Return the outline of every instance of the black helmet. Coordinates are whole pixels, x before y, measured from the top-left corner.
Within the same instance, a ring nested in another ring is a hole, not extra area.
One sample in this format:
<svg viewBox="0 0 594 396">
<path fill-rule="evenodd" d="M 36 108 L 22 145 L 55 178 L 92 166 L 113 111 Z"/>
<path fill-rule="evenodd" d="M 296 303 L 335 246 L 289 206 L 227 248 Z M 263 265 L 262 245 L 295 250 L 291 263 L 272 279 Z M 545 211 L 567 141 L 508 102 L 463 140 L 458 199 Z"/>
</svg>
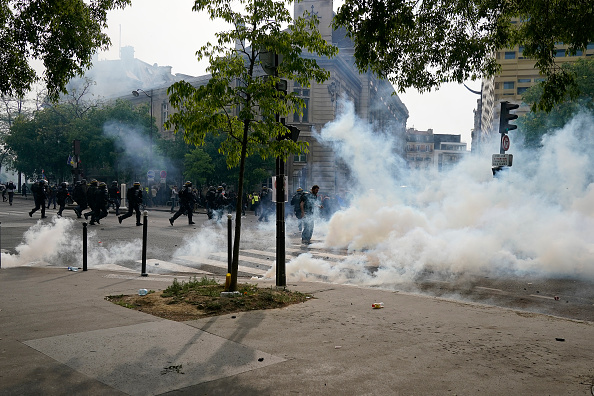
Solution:
<svg viewBox="0 0 594 396">
<path fill-rule="evenodd" d="M 66 188 L 68 184 L 67 182 L 62 182 L 61 185 L 62 187 Z"/>
<path fill-rule="evenodd" d="M 106 187 L 106 183 L 104 182 L 100 182 L 99 185 L 99 187 Z"/>
<path fill-rule="evenodd" d="M 137 181 L 133 183 L 133 186 L 138 186 L 139 187 L 140 186 L 140 182 Z"/>
<path fill-rule="evenodd" d="M 91 185 L 95 185 L 95 187 L 98 183 L 99 182 L 95 179 L 92 179 L 90 183 Z"/>
<path fill-rule="evenodd" d="M 113 185 L 117 186 L 118 182 L 116 181 L 112 181 L 112 185 Z"/>
<path fill-rule="evenodd" d="M 192 186 L 192 182 L 190 181 L 186 181 L 185 184 L 185 186 L 191 187 Z"/>
</svg>

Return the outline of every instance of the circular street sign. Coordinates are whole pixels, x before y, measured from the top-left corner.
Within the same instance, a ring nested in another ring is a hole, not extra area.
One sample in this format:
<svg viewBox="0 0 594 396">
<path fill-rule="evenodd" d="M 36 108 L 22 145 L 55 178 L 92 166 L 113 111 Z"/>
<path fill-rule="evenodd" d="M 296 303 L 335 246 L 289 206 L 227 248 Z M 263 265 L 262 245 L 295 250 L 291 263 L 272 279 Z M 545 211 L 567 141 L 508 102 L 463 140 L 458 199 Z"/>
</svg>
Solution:
<svg viewBox="0 0 594 396">
<path fill-rule="evenodd" d="M 161 170 L 163 171 L 160 171 L 160 176 L 163 180 L 164 179 L 167 177 L 167 172 L 165 170 Z"/>
<path fill-rule="evenodd" d="M 510 147 L 510 140 L 508 136 L 509 135 L 503 135 L 501 141 L 502 147 L 504 151 L 507 151 Z"/>
<path fill-rule="evenodd" d="M 153 179 L 155 175 L 155 172 L 153 170 L 149 170 L 148 172 L 147 170 L 147 177 L 151 179 Z"/>
</svg>

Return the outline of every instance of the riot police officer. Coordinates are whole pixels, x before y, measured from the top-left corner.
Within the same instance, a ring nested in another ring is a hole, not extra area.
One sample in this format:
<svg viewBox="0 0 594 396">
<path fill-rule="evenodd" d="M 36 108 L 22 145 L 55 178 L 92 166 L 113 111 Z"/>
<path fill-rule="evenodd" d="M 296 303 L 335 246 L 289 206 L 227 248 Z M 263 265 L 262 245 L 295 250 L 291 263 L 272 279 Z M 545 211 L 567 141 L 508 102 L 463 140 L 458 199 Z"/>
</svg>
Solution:
<svg viewBox="0 0 594 396">
<path fill-rule="evenodd" d="M 96 179 L 92 179 L 88 188 L 86 192 L 87 203 L 89 207 L 91 210 L 83 215 L 87 220 L 89 216 L 93 216 L 97 211 L 98 213 L 95 203 L 96 196 L 96 192 L 98 188 L 98 182 Z"/>
<path fill-rule="evenodd" d="M 189 181 L 187 181 L 182 189 L 178 194 L 180 203 L 180 207 L 173 217 L 169 219 L 170 224 L 173 226 L 175 220 L 179 217 L 184 213 L 187 213 L 189 225 L 195 224 L 192 220 L 193 211 L 194 205 L 196 201 L 196 197 L 192 191 L 192 183 Z"/>
<path fill-rule="evenodd" d="M 118 220 L 121 225 L 122 220 L 132 216 L 133 212 L 137 213 L 136 214 L 136 225 L 138 226 L 142 225 L 141 220 L 140 206 L 143 201 L 143 197 L 142 190 L 140 187 L 140 182 L 134 182 L 133 186 L 127 190 L 128 211 L 125 215 L 118 216 Z"/>
<path fill-rule="evenodd" d="M 47 185 L 45 180 L 40 180 L 32 185 L 31 189 L 34 199 L 35 207 L 29 212 L 29 216 L 32 217 L 33 213 L 39 209 L 41 209 L 41 218 L 46 218 L 45 213 L 45 201 L 47 197 Z"/>
<path fill-rule="evenodd" d="M 82 181 L 76 181 L 75 186 L 73 192 L 73 200 L 78 204 L 74 209 L 77 216 L 77 218 L 81 218 L 83 210 L 87 208 L 86 187 L 86 180 L 83 179 Z"/>
<path fill-rule="evenodd" d="M 64 182 L 62 182 L 58 187 L 56 195 L 57 203 L 59 207 L 57 214 L 60 218 L 62 215 L 62 213 L 65 207 L 66 201 L 67 196 L 69 195 L 67 187 L 68 187 L 68 183 Z"/>
<path fill-rule="evenodd" d="M 112 181 L 111 185 L 108 190 L 109 196 L 109 204 L 107 205 L 114 205 L 116 212 L 116 216 L 120 215 L 119 214 L 120 202 L 121 204 L 120 192 L 118 186 L 118 182 L 116 181 Z"/>
<path fill-rule="evenodd" d="M 108 192 L 107 187 L 105 182 L 100 182 L 97 189 L 95 191 L 94 203 L 95 207 L 92 213 L 91 217 L 91 221 L 88 225 L 100 224 L 100 219 L 106 217 L 108 212 L 107 208 L 108 204 Z"/>
</svg>

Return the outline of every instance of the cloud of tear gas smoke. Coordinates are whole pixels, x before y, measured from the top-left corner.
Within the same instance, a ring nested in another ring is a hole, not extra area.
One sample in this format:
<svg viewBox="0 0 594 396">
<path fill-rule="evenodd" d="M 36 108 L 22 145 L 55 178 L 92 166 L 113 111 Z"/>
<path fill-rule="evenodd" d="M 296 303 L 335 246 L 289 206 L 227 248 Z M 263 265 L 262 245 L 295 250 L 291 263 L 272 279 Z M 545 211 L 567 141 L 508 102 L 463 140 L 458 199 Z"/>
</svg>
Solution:
<svg viewBox="0 0 594 396">
<path fill-rule="evenodd" d="M 154 150 L 150 153 L 151 144 L 150 137 L 143 134 L 141 127 L 135 127 L 123 124 L 116 121 L 107 121 L 103 127 L 103 132 L 106 137 L 113 138 L 117 149 L 121 152 L 117 159 L 120 166 L 130 169 L 138 169 L 147 164 L 147 158 L 152 157 L 152 162 L 153 166 L 161 167 L 172 175 L 177 173 L 177 168 L 169 161 L 165 158 L 161 156 Z"/>
<path fill-rule="evenodd" d="M 198 232 L 184 237 L 184 240 L 180 247 L 173 253 L 173 257 L 193 256 L 191 257 L 206 259 L 212 253 L 220 251 L 227 247 L 226 236 L 224 233 L 214 232 L 211 228 L 203 227 Z"/>
<path fill-rule="evenodd" d="M 4 268 L 24 266 L 82 266 L 82 232 L 79 223 L 71 219 L 54 216 L 49 222 L 39 221 L 25 232 L 22 243 L 16 247 L 16 254 L 2 253 L 2 264 Z M 113 244 L 107 247 L 103 247 L 101 241 L 98 241 L 95 233 L 91 231 L 87 235 L 88 241 L 87 256 L 88 262 L 95 266 L 106 264 L 116 264 L 120 262 L 140 259 L 142 246 L 140 240 L 117 244 Z"/>
<path fill-rule="evenodd" d="M 352 106 L 346 105 L 345 112 L 321 131 L 320 140 L 326 144 L 332 144 L 334 149 L 352 168 L 353 181 L 350 192 L 357 194 L 350 207 L 335 214 L 328 223 L 324 243 L 325 247 L 365 253 L 329 267 L 308 255 L 302 255 L 287 265 L 287 279 L 325 278 L 331 281 L 372 285 L 390 284 L 408 281 L 429 273 L 445 276 L 459 276 L 464 274 L 515 275 L 523 274 L 594 278 L 594 160 L 594 117 L 582 114 L 576 117 L 563 128 L 544 138 L 541 151 L 528 151 L 512 144 L 514 163 L 512 169 L 500 178 L 492 178 L 490 153 L 469 155 L 457 166 L 449 171 L 435 172 L 410 170 L 398 178 L 393 177 L 395 166 L 405 167 L 391 155 L 394 140 L 384 134 L 379 134 L 353 115 Z M 378 271 L 372 274 L 364 270 L 364 266 L 378 266 Z M 492 153 L 498 153 L 499 136 L 495 136 Z M 315 233 L 321 235 L 317 222 Z"/>
</svg>

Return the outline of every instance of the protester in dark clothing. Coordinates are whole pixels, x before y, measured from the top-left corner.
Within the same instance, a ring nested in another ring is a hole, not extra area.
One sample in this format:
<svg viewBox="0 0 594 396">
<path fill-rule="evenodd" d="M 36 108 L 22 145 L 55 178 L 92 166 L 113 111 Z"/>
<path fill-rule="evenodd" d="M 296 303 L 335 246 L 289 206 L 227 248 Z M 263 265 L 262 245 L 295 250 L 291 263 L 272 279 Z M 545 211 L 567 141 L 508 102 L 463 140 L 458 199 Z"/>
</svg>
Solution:
<svg viewBox="0 0 594 396">
<path fill-rule="evenodd" d="M 26 199 L 27 197 L 27 192 L 28 188 L 26 184 L 24 182 L 22 185 L 22 189 L 21 193 Z"/>
<path fill-rule="evenodd" d="M 207 213 L 208 219 L 212 219 L 214 216 L 214 210 L 216 209 L 215 204 L 216 191 L 214 186 L 210 186 L 206 194 L 206 201 Z"/>
<path fill-rule="evenodd" d="M 143 201 L 143 193 L 139 182 L 134 182 L 133 186 L 128 189 L 127 191 L 128 209 L 127 213 L 118 217 L 118 220 L 121 225 L 123 220 L 127 218 L 132 216 L 133 212 L 137 213 L 136 214 L 136 225 L 138 226 L 142 225 L 141 220 L 140 206 Z"/>
<path fill-rule="evenodd" d="M 190 225 L 195 224 L 192 220 L 193 212 L 193 208 L 196 201 L 196 197 L 192 191 L 192 183 L 188 180 L 184 185 L 184 186 L 178 194 L 179 200 L 180 205 L 178 211 L 168 220 L 173 227 L 175 220 L 183 214 L 187 213 L 188 218 L 188 222 Z"/>
<path fill-rule="evenodd" d="M 301 213 L 303 220 L 302 243 L 305 244 L 310 244 L 313 233 L 314 225 L 314 218 L 318 209 L 322 207 L 319 202 L 317 195 L 319 190 L 319 186 L 315 185 L 312 188 L 310 193 L 306 193 L 302 195 L 300 202 Z"/>
<path fill-rule="evenodd" d="M 9 204 L 12 205 L 14 194 L 16 187 L 12 181 L 11 181 L 6 185 L 6 189 L 8 196 Z"/>
<path fill-rule="evenodd" d="M 66 203 L 66 198 L 67 198 L 69 194 L 68 193 L 67 184 L 66 182 L 62 182 L 58 188 L 56 193 L 56 197 L 57 203 L 59 208 L 58 209 L 57 215 L 61 217 Z"/>
<path fill-rule="evenodd" d="M 33 213 L 39 209 L 41 209 L 41 218 L 46 218 L 45 213 L 45 202 L 47 195 L 47 188 L 45 180 L 40 180 L 33 184 L 31 188 L 32 188 L 32 192 L 34 200 L 35 206 L 29 213 L 29 216 L 32 217 Z"/>
<path fill-rule="evenodd" d="M 273 205 L 272 198 L 272 190 L 264 186 L 260 195 L 259 206 L 260 204 L 260 215 L 257 221 L 262 221 L 267 222 L 269 221 L 269 217 L 272 212 Z"/>
<path fill-rule="evenodd" d="M 227 203 L 227 199 L 223 186 L 219 186 L 217 189 L 215 196 L 214 203 L 215 211 L 217 219 L 217 222 L 220 222 L 223 214 L 223 212 Z"/>
<path fill-rule="evenodd" d="M 301 198 L 303 194 L 303 190 L 300 186 L 296 191 L 289 204 L 293 207 L 293 211 L 298 221 L 298 227 L 299 231 L 302 231 L 302 227 L 303 225 L 301 209 L 300 204 Z"/>
<path fill-rule="evenodd" d="M 47 209 L 48 207 L 48 210 L 53 202 L 53 209 L 56 209 L 56 207 L 57 189 L 55 185 L 51 185 L 48 187 L 48 191 L 47 198 L 48 196 Z"/>
</svg>

